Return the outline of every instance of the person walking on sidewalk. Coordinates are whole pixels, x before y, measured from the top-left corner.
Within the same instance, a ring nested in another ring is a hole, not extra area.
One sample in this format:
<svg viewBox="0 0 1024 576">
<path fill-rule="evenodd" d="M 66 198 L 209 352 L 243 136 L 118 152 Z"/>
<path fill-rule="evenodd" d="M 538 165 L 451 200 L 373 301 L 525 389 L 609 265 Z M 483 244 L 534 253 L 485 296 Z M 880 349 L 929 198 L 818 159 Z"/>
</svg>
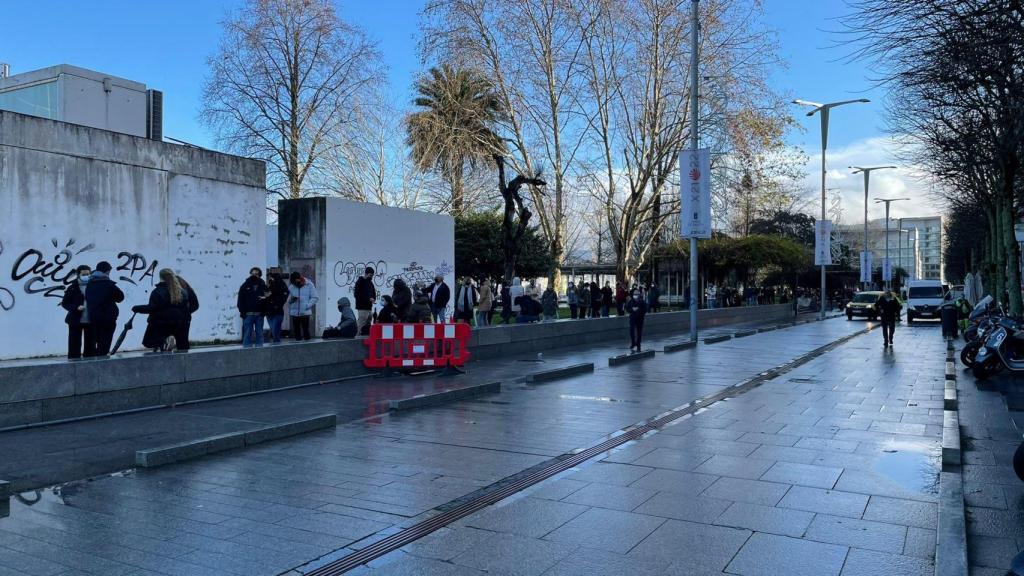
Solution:
<svg viewBox="0 0 1024 576">
<path fill-rule="evenodd" d="M 263 331 L 263 316 L 266 311 L 266 300 L 269 295 L 268 288 L 262 277 L 262 270 L 258 267 L 253 267 L 250 271 L 248 276 L 239 289 L 237 299 L 237 308 L 242 319 L 242 347 L 249 347 L 253 346 L 262 347 L 264 342 Z"/>
<path fill-rule="evenodd" d="M 85 297 L 89 318 L 94 330 L 96 341 L 96 356 L 103 357 L 108 356 L 115 332 L 119 310 L 117 304 L 124 300 L 124 294 L 116 284 L 109 276 L 112 267 L 107 261 L 101 261 L 97 265 L 86 286 Z"/>
<path fill-rule="evenodd" d="M 478 327 L 482 326 L 486 326 L 490 324 L 490 319 L 494 305 L 494 295 L 489 280 L 485 278 L 481 283 L 478 296 L 479 298 L 476 319 L 476 323 Z"/>
<path fill-rule="evenodd" d="M 78 359 L 82 357 L 93 357 L 96 353 L 96 343 L 94 330 L 90 322 L 85 299 L 85 294 L 92 271 L 88 265 L 81 265 L 76 269 L 77 275 L 75 281 L 68 285 L 65 290 L 60 304 L 67 312 L 65 321 L 68 326 L 68 359 Z"/>
<path fill-rule="evenodd" d="M 305 278 L 298 271 L 294 271 L 290 274 L 289 297 L 289 312 L 293 339 L 298 341 L 311 340 L 310 321 L 313 309 L 319 299 L 314 283 Z"/>
<path fill-rule="evenodd" d="M 886 290 L 884 294 L 877 300 L 876 305 L 882 325 L 884 342 L 883 347 L 891 347 L 893 344 L 893 337 L 896 321 L 900 318 L 901 306 L 899 302 L 893 295 L 891 290 Z"/>
<path fill-rule="evenodd" d="M 375 273 L 375 270 L 371 267 L 366 267 L 364 271 L 364 275 L 357 279 L 353 288 L 353 294 L 355 301 L 355 305 L 357 325 L 357 333 L 360 335 L 368 335 L 369 330 L 369 326 L 372 321 L 372 313 L 374 304 L 377 299 L 377 291 L 373 281 Z"/>
<path fill-rule="evenodd" d="M 451 292 L 449 287 L 444 281 L 443 276 L 437 274 L 434 279 L 434 284 L 427 288 L 427 292 L 431 311 L 435 323 L 444 323 L 446 319 L 447 306 L 451 299 Z"/>
<path fill-rule="evenodd" d="M 647 311 L 647 306 L 642 294 L 638 288 L 634 288 L 631 293 L 630 298 L 626 303 L 625 308 L 629 316 L 629 324 L 631 343 L 631 351 L 640 352 L 644 322 Z"/>
<path fill-rule="evenodd" d="M 288 301 L 289 292 L 287 283 L 283 280 L 282 275 L 279 269 L 272 269 L 268 276 L 269 280 L 268 285 L 269 296 L 264 300 L 265 308 L 265 313 L 270 330 L 272 343 L 281 343 L 281 334 L 284 315 L 284 307 Z"/>
</svg>

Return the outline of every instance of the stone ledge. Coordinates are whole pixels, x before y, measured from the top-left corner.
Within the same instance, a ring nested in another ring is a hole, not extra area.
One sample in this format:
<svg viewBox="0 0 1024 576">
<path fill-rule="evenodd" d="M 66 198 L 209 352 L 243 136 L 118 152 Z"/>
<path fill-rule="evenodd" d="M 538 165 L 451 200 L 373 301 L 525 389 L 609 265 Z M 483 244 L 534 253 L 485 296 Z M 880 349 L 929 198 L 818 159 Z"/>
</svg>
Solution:
<svg viewBox="0 0 1024 576">
<path fill-rule="evenodd" d="M 9 499 L 11 494 L 9 482 L 0 480 L 0 519 L 9 516 L 10 510 L 10 506 Z"/>
<path fill-rule="evenodd" d="M 494 393 L 501 393 L 501 381 L 448 390 L 430 394 L 425 394 L 403 399 L 389 401 L 389 411 L 400 411 L 438 405 L 453 401 Z"/>
<path fill-rule="evenodd" d="M 336 426 L 337 415 L 332 413 L 288 421 L 249 430 L 207 437 L 184 443 L 136 451 L 135 456 L 136 465 L 145 468 L 151 468 L 200 457 L 206 455 L 292 436 L 320 429 Z"/>
<path fill-rule="evenodd" d="M 732 335 L 724 334 L 726 335 L 722 335 L 707 337 L 702 340 L 705 345 L 717 343 L 729 340 L 732 338 Z"/>
<path fill-rule="evenodd" d="M 947 380 L 944 392 L 944 410 L 955 411 L 958 409 L 958 403 L 957 392 L 954 381 Z"/>
<path fill-rule="evenodd" d="M 736 338 L 741 338 L 750 336 L 756 334 L 758 330 L 742 330 L 737 332 L 733 335 L 735 339 Z"/>
<path fill-rule="evenodd" d="M 594 363 L 582 363 L 544 371 L 538 372 L 531 374 L 526 377 L 526 381 L 532 383 L 550 381 L 571 376 L 577 374 L 594 372 Z"/>
<path fill-rule="evenodd" d="M 969 572 L 966 544 L 966 528 L 962 479 L 960 473 L 942 471 L 940 475 L 940 489 L 938 507 L 938 522 L 935 553 L 935 576 L 963 576 Z"/>
<path fill-rule="evenodd" d="M 776 330 L 780 328 L 780 326 L 771 326 L 767 327 L 764 327 L 756 329 L 758 333 L 763 333 L 772 331 Z"/>
<path fill-rule="evenodd" d="M 669 353 L 693 348 L 697 346 L 697 341 L 691 340 L 688 340 L 680 342 L 665 345 L 663 351 L 665 353 Z"/>
<path fill-rule="evenodd" d="M 635 361 L 655 357 L 655 350 L 645 350 L 645 351 L 621 355 L 608 358 L 608 366 L 616 366 Z"/>
<path fill-rule="evenodd" d="M 955 466 L 957 470 L 961 466 L 962 460 L 958 412 L 953 410 L 944 410 L 942 437 L 942 469 L 946 471 L 952 471 Z"/>
</svg>

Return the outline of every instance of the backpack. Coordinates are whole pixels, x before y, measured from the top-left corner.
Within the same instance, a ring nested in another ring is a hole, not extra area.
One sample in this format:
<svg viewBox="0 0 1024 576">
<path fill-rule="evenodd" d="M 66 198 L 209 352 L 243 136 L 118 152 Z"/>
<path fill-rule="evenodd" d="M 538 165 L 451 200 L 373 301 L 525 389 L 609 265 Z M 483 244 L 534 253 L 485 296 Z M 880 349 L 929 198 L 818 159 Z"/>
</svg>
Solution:
<svg viewBox="0 0 1024 576">
<path fill-rule="evenodd" d="M 334 327 L 329 327 L 324 330 L 322 335 L 322 339 L 336 339 L 342 337 L 341 332 L 338 328 Z"/>
</svg>

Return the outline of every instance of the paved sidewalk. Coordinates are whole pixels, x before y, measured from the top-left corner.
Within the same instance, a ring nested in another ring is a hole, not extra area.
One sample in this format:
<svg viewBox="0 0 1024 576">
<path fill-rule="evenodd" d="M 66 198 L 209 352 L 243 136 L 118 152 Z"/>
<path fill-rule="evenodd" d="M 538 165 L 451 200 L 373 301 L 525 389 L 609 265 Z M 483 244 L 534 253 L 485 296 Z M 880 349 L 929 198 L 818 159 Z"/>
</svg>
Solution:
<svg viewBox="0 0 1024 576">
<path fill-rule="evenodd" d="M 1013 557 L 1024 549 L 1024 484 L 1013 471 L 1012 457 L 1022 439 L 1024 413 L 1008 411 L 1003 391 L 1021 385 L 1020 380 L 1004 373 L 985 381 L 977 381 L 968 369 L 958 373 L 959 411 L 963 457 L 962 470 L 968 542 L 968 556 L 972 576 L 1005 576 Z M 957 341 L 957 355 L 963 342 Z M 963 367 L 957 359 L 958 370 Z"/>
<path fill-rule="evenodd" d="M 706 346 L 547 384 L 510 386 L 503 394 L 406 414 L 384 415 L 301 437 L 150 471 L 131 472 L 22 495 L 26 502 L 13 501 L 10 518 L 0 519 L 0 574 L 278 574 L 317 558 L 327 562 L 435 513 L 435 508 L 489 484 L 594 441 L 635 422 L 718 391 L 865 327 L 865 323 L 831 320 Z M 637 444 L 667 442 L 635 458 L 658 458 L 677 450 L 695 422 L 712 422 L 715 429 L 739 426 L 755 427 L 729 439 L 701 436 L 703 460 L 691 472 L 724 481 L 716 490 L 729 490 L 733 482 L 755 480 L 731 457 L 757 458 L 759 477 L 787 459 L 771 451 L 788 447 L 795 454 L 834 454 L 866 466 L 871 456 L 856 451 L 897 435 L 871 428 L 887 421 L 873 418 L 889 397 L 870 380 L 853 382 L 848 369 L 838 376 L 852 389 L 833 393 L 825 383 L 791 382 L 798 370 L 782 378 L 782 395 L 800 414 L 779 413 L 760 396 L 769 385 L 716 407 Z M 616 485 L 603 477 L 604 466 L 661 475 L 674 471 L 671 457 L 667 462 L 597 462 L 558 482 L 578 484 L 572 493 L 547 495 L 562 503 L 542 502 L 529 522 L 537 526 L 527 535 L 497 528 L 482 535 L 499 539 L 476 547 L 478 559 L 522 558 L 514 573 L 541 573 L 573 557 L 638 559 L 631 549 L 600 552 L 600 539 L 584 544 L 555 539 L 548 534 L 578 516 L 598 519 L 626 513 L 653 517 L 656 524 L 643 540 L 669 521 L 666 517 L 634 511 L 666 489 L 630 485 L 643 478 L 620 477 L 623 494 L 604 494 Z M 479 573 L 472 560 L 434 561 L 404 552 L 380 560 L 384 573 L 435 574 Z M 811 405 L 801 406 L 794 395 L 814 405 L 816 395 L 835 396 L 852 428 L 813 427 L 821 418 Z M 882 366 L 867 375 L 872 378 L 901 365 L 900 354 L 911 356 L 909 336 L 907 352 L 899 348 L 893 363 L 882 362 L 880 347 L 855 352 L 856 363 L 845 367 Z M 523 543 L 536 540 L 547 555 L 535 561 Z M 912 495 L 926 504 L 934 498 L 925 490 Z M 435 535 L 477 529 L 465 524 Z M 504 367 L 523 372 L 522 364 L 510 359 Z M 807 463 L 828 467 L 842 464 L 814 459 Z M 927 417 L 925 412 L 907 409 L 907 416 Z M 650 491 L 638 502 L 633 489 Z M 793 446 L 777 446 L 792 433 Z M 707 497 L 742 503 L 718 493 Z M 626 458 L 632 448 L 611 455 Z M 887 495 L 905 497 L 886 486 Z M 580 512 L 568 517 L 562 507 Z M 810 428 L 784 430 L 790 424 Z M 941 366 L 931 369 L 941 380 Z M 774 474 L 787 474 L 781 464 Z"/>
<path fill-rule="evenodd" d="M 19 490 L 33 489 L 134 467 L 134 454 L 136 450 L 176 444 L 201 438 L 245 430 L 253 427 L 309 417 L 334 411 L 342 423 L 386 413 L 391 400 L 494 381 L 503 381 L 509 384 L 529 373 L 581 362 L 594 362 L 599 371 L 607 368 L 607 357 L 626 352 L 627 333 L 622 341 L 558 349 L 545 353 L 544 362 L 534 362 L 536 355 L 519 355 L 500 360 L 471 362 L 468 375 L 438 379 L 432 376 L 361 379 L 194 404 L 17 431 L 0 432 L 0 480 L 10 481 Z M 737 331 L 778 323 L 750 322 L 709 329 L 701 335 L 731 334 Z M 649 339 L 647 344 L 652 350 L 687 337 L 676 334 Z"/>
</svg>

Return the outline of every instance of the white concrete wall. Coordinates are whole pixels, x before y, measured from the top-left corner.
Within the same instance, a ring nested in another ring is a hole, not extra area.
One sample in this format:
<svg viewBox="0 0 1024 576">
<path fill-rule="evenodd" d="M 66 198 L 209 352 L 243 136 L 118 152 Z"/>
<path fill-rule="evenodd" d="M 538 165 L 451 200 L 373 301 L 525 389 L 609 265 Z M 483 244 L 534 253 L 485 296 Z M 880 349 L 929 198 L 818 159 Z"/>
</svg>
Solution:
<svg viewBox="0 0 1024 576">
<path fill-rule="evenodd" d="M 341 296 L 348 297 L 354 306 L 353 287 L 356 280 L 368 265 L 376 270 L 375 283 L 380 294 L 390 294 L 395 278 L 402 278 L 409 284 L 431 284 L 436 273 L 442 274 L 455 297 L 454 270 L 454 220 L 449 216 L 336 199 L 327 199 L 327 240 L 325 261 L 327 278 L 322 279 L 319 286 L 321 299 L 320 311 L 321 319 L 327 325 L 337 324 L 340 318 L 336 303 Z"/>
<path fill-rule="evenodd" d="M 195 288 L 201 305 L 191 324 L 193 340 L 237 339 L 241 324 L 234 306 L 237 290 L 251 266 L 264 266 L 266 257 L 264 190 L 254 185 L 263 166 L 233 183 L 220 179 L 230 164 L 242 160 L 206 151 L 185 151 L 176 146 L 53 121 L 0 112 L 0 359 L 65 354 L 67 330 L 59 303 L 66 282 L 72 281 L 75 266 L 107 260 L 114 268 L 112 276 L 127 296 L 121 307 L 121 323 L 129 317 L 131 305 L 147 302 L 160 268 L 173 268 Z M 125 342 L 125 349 L 140 348 L 145 325 L 144 316 Z M 44 144 L 49 138 L 63 149 L 55 152 Z M 96 159 L 91 144 L 106 155 Z M 117 151 L 124 151 L 124 159 L 118 162 Z"/>
</svg>

